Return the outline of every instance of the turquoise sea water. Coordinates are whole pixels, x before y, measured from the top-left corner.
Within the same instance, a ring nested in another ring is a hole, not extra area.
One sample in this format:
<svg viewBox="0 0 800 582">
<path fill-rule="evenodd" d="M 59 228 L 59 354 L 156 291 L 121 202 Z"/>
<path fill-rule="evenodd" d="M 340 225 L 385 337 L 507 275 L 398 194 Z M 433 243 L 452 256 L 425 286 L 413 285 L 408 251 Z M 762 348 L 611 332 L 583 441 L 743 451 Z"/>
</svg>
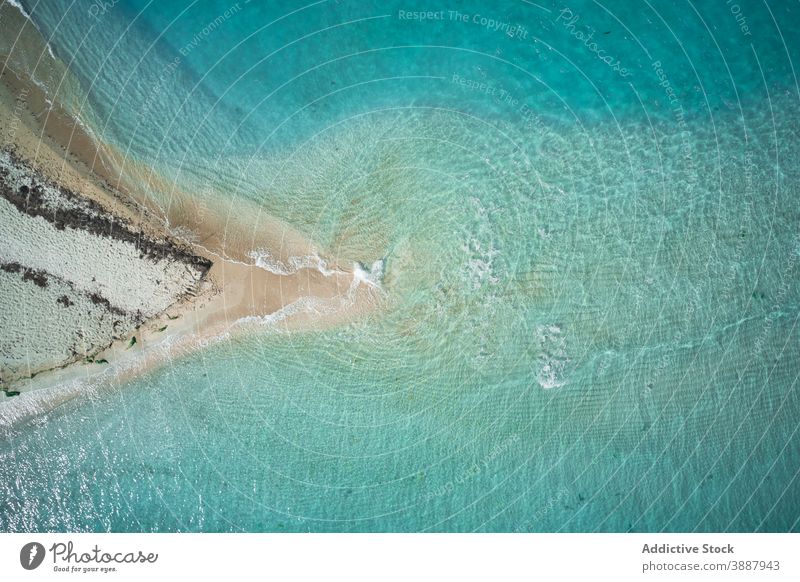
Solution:
<svg viewBox="0 0 800 582">
<path fill-rule="evenodd" d="M 688 3 L 500 2 L 226 2 L 160 3 L 126 0 L 115 3 L 22 2 L 54 50 L 80 81 L 81 92 L 62 96 L 100 138 L 202 200 L 224 201 L 235 221 L 238 201 L 254 201 L 342 258 L 369 264 L 384 257 L 384 310 L 332 330 L 286 334 L 269 329 L 210 346 L 127 384 L 92 386 L 87 394 L 8 432 L 0 443 L 0 529 L 102 531 L 794 531 L 800 530 L 800 334 L 799 90 L 794 65 L 800 55 L 800 8 L 791 2 Z M 154 200 L 168 205 L 169 192 L 153 192 Z"/>
</svg>

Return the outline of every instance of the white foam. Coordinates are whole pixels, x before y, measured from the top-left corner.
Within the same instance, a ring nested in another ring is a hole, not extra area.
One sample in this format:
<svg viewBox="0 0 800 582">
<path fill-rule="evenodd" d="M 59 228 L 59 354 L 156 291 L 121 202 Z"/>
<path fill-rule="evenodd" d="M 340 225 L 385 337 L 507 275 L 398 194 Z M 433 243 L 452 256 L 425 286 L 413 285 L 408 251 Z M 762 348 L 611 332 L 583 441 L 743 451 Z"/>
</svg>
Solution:
<svg viewBox="0 0 800 582">
<path fill-rule="evenodd" d="M 8 4 L 18 9 L 26 19 L 31 20 L 31 18 L 22 5 L 16 0 L 6 0 Z"/>
<path fill-rule="evenodd" d="M 563 372 L 566 363 L 558 360 L 553 360 L 551 361 L 545 361 L 542 367 L 537 374 L 537 381 L 543 389 L 550 389 L 562 387 L 566 384 L 565 380 L 560 379 L 560 376 Z"/>
<path fill-rule="evenodd" d="M 294 315 L 301 313 L 308 313 L 319 314 L 323 312 L 321 300 L 313 297 L 302 297 L 293 302 L 272 313 L 262 316 L 246 316 L 236 321 L 237 325 L 257 324 L 269 327 L 272 327 Z"/>
<path fill-rule="evenodd" d="M 540 349 L 536 374 L 538 384 L 544 389 L 558 388 L 567 384 L 568 380 L 564 377 L 567 373 L 567 368 L 570 361 L 566 351 L 566 341 L 560 325 L 556 324 L 538 325 L 535 330 L 535 336 Z"/>
<path fill-rule="evenodd" d="M 474 289 L 479 289 L 485 285 L 496 285 L 504 275 L 498 272 L 495 259 L 501 254 L 492 241 L 482 243 L 481 238 L 486 236 L 490 227 L 487 223 L 474 234 L 462 245 L 462 249 L 468 257 L 464 268 L 464 276 Z M 477 211 L 479 216 L 487 211 L 481 206 Z"/>
<path fill-rule="evenodd" d="M 18 9 L 25 19 L 29 21 L 36 29 L 41 35 L 41 31 L 31 16 L 17 0 L 5 0 L 9 5 L 14 7 Z M 52 59 L 56 60 L 56 56 L 53 51 L 48 42 L 43 38 L 46 48 Z"/>
<path fill-rule="evenodd" d="M 50 411 L 62 404 L 81 395 L 90 395 L 96 392 L 95 384 L 83 379 L 74 379 L 70 381 L 57 386 L 34 390 L 0 402 L 0 430 L 8 430 L 21 423 L 37 417 Z"/>
<path fill-rule="evenodd" d="M 379 288 L 383 277 L 384 266 L 385 262 L 381 259 L 374 262 L 370 267 L 368 272 L 360 263 L 355 263 L 353 268 L 354 286 L 363 283 L 371 287 Z"/>
<path fill-rule="evenodd" d="M 290 256 L 285 262 L 276 258 L 266 249 L 258 249 L 250 252 L 248 256 L 255 261 L 255 266 L 279 275 L 291 275 L 302 269 L 310 268 L 317 270 L 326 276 L 330 276 L 334 274 L 335 270 L 328 268 L 326 261 L 319 256 L 316 252 L 308 255 L 294 256 Z"/>
</svg>

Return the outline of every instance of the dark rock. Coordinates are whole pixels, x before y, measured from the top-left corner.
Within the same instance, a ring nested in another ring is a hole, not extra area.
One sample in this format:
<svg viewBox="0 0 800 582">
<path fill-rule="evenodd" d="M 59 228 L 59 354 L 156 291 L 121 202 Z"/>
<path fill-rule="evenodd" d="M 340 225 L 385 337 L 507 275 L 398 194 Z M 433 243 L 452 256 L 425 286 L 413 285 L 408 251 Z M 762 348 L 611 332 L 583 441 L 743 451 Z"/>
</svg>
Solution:
<svg viewBox="0 0 800 582">
<path fill-rule="evenodd" d="M 75 303 L 71 301 L 67 295 L 62 295 L 57 299 L 57 303 L 61 305 L 66 308 L 70 307 L 71 306 Z"/>
<path fill-rule="evenodd" d="M 23 274 L 23 281 L 31 281 L 38 286 L 42 288 L 46 288 L 48 284 L 48 279 L 46 273 L 43 271 L 38 271 L 31 269 L 26 269 Z"/>
<path fill-rule="evenodd" d="M 5 174 L 0 182 L 0 195 L 22 212 L 32 217 L 41 217 L 60 229 L 71 228 L 84 230 L 92 234 L 118 240 L 134 245 L 143 257 L 155 261 L 166 258 L 194 267 L 199 271 L 201 279 L 212 266 L 212 262 L 180 248 L 169 239 L 151 240 L 136 232 L 132 225 L 113 215 L 98 203 L 90 199 L 84 198 L 65 188 L 49 184 L 43 180 L 26 164 L 12 153 L 8 152 L 14 165 L 22 168 L 35 178 L 31 188 L 24 186 L 15 191 L 11 187 Z M 74 208 L 61 209 L 55 214 L 47 204 L 43 195 L 43 184 L 47 184 L 59 191 L 63 198 L 76 204 Z"/>
</svg>

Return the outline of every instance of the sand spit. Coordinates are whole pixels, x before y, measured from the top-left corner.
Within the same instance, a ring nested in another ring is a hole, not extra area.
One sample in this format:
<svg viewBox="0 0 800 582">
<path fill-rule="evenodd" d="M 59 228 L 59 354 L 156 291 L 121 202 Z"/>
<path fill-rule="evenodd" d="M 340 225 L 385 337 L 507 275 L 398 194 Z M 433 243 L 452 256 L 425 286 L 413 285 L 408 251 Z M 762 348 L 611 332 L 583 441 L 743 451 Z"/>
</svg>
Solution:
<svg viewBox="0 0 800 582">
<path fill-rule="evenodd" d="M 314 329 L 344 323 L 375 308 L 381 300 L 380 286 L 356 274 L 353 260 L 338 261 L 286 224 L 255 207 L 243 208 L 238 201 L 235 215 L 251 221 L 232 220 L 231 209 L 181 191 L 98 140 L 24 72 L 10 68 L 15 59 L 0 57 L 0 246 L 0 427 L 8 427 L 100 386 L 112 386 L 201 346 L 253 329 L 293 330 Z M 169 193 L 170 207 L 161 208 L 135 185 L 146 175 L 148 189 Z"/>
</svg>

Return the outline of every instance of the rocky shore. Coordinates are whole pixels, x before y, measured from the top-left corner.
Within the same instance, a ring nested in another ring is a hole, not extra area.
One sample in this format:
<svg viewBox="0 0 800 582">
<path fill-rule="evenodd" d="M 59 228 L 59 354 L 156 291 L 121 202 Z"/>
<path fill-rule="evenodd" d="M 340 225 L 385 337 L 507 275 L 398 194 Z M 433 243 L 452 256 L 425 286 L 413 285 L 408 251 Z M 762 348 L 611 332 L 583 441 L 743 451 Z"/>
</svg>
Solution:
<svg viewBox="0 0 800 582">
<path fill-rule="evenodd" d="M 14 6 L 0 5 L 0 19 L 13 34 L 0 34 L 0 330 L 0 431 L 51 409 L 98 386 L 111 387 L 191 351 L 248 329 L 309 329 L 342 324 L 374 310 L 381 301 L 380 291 L 349 258 L 341 259 L 254 203 L 238 199 L 234 221 L 228 199 L 186 192 L 93 133 L 80 115 L 62 103 L 59 92 L 77 94 L 81 89 L 63 62 L 51 55 L 38 32 Z"/>
<path fill-rule="evenodd" d="M 165 236 L 159 239 L 148 236 L 124 219 L 111 213 L 97 202 L 50 182 L 14 153 L 7 149 L 0 152 L 0 219 L 3 235 L 0 239 L 0 384 L 5 392 L 13 394 L 16 381 L 81 360 L 89 360 L 114 342 L 128 336 L 144 323 L 183 299 L 194 296 L 212 265 L 211 261 L 179 246 Z"/>
</svg>

